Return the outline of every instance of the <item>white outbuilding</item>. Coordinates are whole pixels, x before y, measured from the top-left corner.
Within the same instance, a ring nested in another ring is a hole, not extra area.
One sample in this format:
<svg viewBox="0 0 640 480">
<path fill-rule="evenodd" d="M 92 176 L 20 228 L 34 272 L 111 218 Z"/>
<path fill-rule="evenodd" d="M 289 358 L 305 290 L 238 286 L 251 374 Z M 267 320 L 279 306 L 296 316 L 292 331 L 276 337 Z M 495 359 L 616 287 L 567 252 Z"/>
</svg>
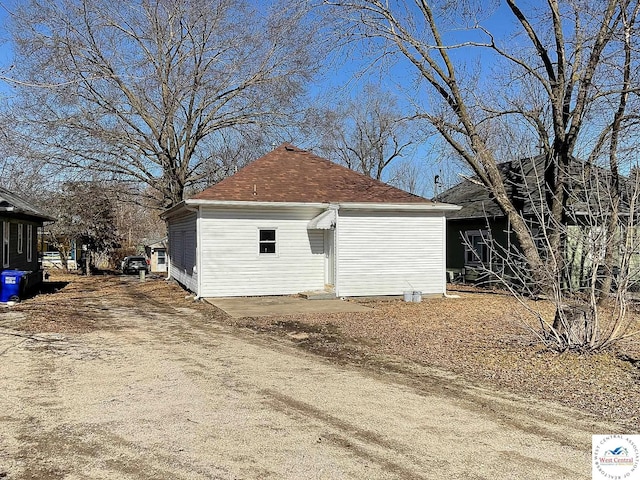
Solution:
<svg viewBox="0 0 640 480">
<path fill-rule="evenodd" d="M 163 215 L 168 224 L 169 254 L 169 276 L 200 297 L 221 297 L 283 295 L 314 291 L 328 291 L 338 297 L 400 295 L 409 290 L 430 294 L 444 294 L 446 282 L 446 225 L 445 212 L 459 207 L 425 199 L 375 180 L 288 144 L 284 144 L 253 162 L 230 177 L 166 211 Z"/>
</svg>

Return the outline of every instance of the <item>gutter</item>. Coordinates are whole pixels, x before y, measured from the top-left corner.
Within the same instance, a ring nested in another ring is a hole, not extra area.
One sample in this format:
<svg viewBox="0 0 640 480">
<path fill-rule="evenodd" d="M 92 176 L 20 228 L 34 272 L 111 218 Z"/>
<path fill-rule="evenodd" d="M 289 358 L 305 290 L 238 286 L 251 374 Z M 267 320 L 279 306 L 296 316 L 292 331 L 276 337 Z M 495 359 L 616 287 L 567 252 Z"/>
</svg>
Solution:
<svg viewBox="0 0 640 480">
<path fill-rule="evenodd" d="M 178 210 L 177 206 L 205 206 L 236 207 L 255 207 L 278 208 L 296 208 L 303 207 L 327 209 L 331 207 L 335 208 L 336 205 L 342 208 L 369 210 L 398 210 L 421 211 L 457 211 L 463 208 L 457 205 L 437 202 L 409 203 L 351 202 L 272 202 L 250 201 L 205 200 L 195 199 L 189 199 L 177 205 L 163 214 L 165 216 L 170 215 L 174 209 Z"/>
<path fill-rule="evenodd" d="M 437 212 L 444 211 L 457 211 L 463 208 L 457 205 L 442 203 L 370 203 L 358 203 L 342 202 L 338 205 L 344 209 L 371 210 L 390 211 L 394 210 L 411 211 L 433 211 Z"/>
<path fill-rule="evenodd" d="M 50 224 L 55 223 L 56 219 L 48 215 L 31 210 L 21 209 L 23 208 L 17 208 L 14 206 L 5 206 L 0 208 L 0 212 L 12 213 L 25 218 L 31 221 L 42 221 L 44 225 L 44 223 L 50 222 Z"/>
<path fill-rule="evenodd" d="M 170 217 L 186 208 L 187 210 L 187 206 L 185 201 L 183 201 L 166 210 L 159 215 L 161 219 L 165 220 L 165 221 Z"/>
<path fill-rule="evenodd" d="M 210 200 L 190 199 L 183 202 L 185 205 L 194 206 L 198 206 L 245 207 L 256 207 L 279 208 L 294 208 L 299 207 L 322 208 L 328 208 L 331 203 L 289 202 L 273 202 L 251 201 L 237 201 L 215 200 Z"/>
</svg>

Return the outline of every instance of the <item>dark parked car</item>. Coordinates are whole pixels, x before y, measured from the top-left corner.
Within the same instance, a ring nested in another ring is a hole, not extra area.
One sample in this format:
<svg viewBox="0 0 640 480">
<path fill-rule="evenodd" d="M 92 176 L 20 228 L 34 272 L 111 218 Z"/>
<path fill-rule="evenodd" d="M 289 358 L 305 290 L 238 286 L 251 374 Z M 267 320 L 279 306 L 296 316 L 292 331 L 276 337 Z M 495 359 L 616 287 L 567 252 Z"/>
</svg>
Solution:
<svg viewBox="0 0 640 480">
<path fill-rule="evenodd" d="M 143 256 L 126 256 L 122 262 L 121 269 L 124 274 L 137 273 L 144 270 L 145 272 L 149 272 L 149 264 L 147 259 Z"/>
</svg>

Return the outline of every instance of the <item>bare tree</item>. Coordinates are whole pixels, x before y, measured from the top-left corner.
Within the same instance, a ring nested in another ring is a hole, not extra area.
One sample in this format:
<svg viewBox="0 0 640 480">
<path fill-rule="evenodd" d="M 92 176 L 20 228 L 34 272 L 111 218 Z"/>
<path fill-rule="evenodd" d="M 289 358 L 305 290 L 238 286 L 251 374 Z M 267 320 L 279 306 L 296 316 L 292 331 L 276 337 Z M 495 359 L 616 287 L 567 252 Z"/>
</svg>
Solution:
<svg viewBox="0 0 640 480">
<path fill-rule="evenodd" d="M 103 186 L 104 191 L 114 200 L 114 223 L 116 230 L 120 232 L 120 248 L 119 256 L 123 257 L 127 255 L 139 254 L 145 245 L 160 240 L 166 236 L 166 224 L 160 217 L 162 210 L 157 207 L 157 202 L 147 201 L 148 195 L 144 192 L 125 185 L 114 184 L 110 182 Z"/>
<path fill-rule="evenodd" d="M 203 159 L 201 175 L 198 181 L 193 183 L 187 191 L 188 193 L 200 191 L 207 186 L 212 185 L 233 174 L 252 161 L 262 156 L 272 149 L 274 144 L 279 144 L 277 132 L 253 128 L 249 130 L 244 129 L 240 131 L 232 129 L 223 131 L 207 140 L 205 148 L 207 158 Z"/>
<path fill-rule="evenodd" d="M 146 184 L 161 193 L 163 207 L 181 202 L 186 188 L 208 175 L 207 141 L 226 129 L 255 125 L 265 127 L 283 121 L 316 68 L 320 50 L 314 44 L 314 27 L 304 21 L 303 11 L 284 2 L 258 6 L 245 0 L 164 0 L 115 2 L 103 0 L 31 0 L 18 5 L 11 15 L 16 67 L 2 78 L 19 88 L 22 129 L 38 152 L 55 164 L 76 169 L 104 173 L 110 178 Z"/>
<path fill-rule="evenodd" d="M 562 351 L 569 349 L 587 351 L 607 348 L 623 340 L 640 335 L 633 316 L 628 316 L 628 293 L 640 289 L 640 242 L 637 207 L 640 196 L 640 185 L 637 178 L 619 177 L 619 182 L 623 195 L 619 204 L 620 236 L 610 237 L 608 222 L 611 214 L 610 191 L 612 174 L 609 170 L 587 163 L 573 161 L 568 176 L 571 186 L 567 197 L 568 217 L 561 227 L 565 258 L 562 264 L 564 270 L 559 276 L 550 263 L 545 263 L 548 279 L 557 276 L 557 281 L 550 283 L 546 296 L 556 307 L 554 318 L 546 318 L 531 299 L 536 293 L 536 286 L 531 283 L 532 273 L 521 251 L 512 245 L 506 244 L 491 236 L 491 220 L 487 218 L 487 228 L 483 236 L 481 249 L 464 236 L 465 248 L 477 258 L 475 264 L 482 282 L 501 285 L 510 291 L 539 322 L 538 328 L 531 328 L 542 342 L 551 348 Z M 538 187 L 544 182 L 542 163 L 536 169 L 539 157 L 518 163 L 527 186 L 522 192 L 530 233 L 542 251 L 548 249 L 551 241 L 548 230 L 539 226 L 544 226 L 543 211 L 539 207 L 544 199 L 542 190 Z M 603 288 L 611 288 L 612 284 L 604 285 L 609 275 L 603 275 L 609 249 L 614 251 L 615 266 L 609 280 L 614 281 L 613 301 L 600 306 Z"/>
<path fill-rule="evenodd" d="M 15 128 L 14 111 L 6 101 L 0 101 L 0 148 L 3 154 L 0 158 L 0 182 L 5 188 L 29 198 L 37 197 L 48 184 L 53 171 L 41 157 L 34 158 L 29 156 L 24 147 L 23 138 L 19 131 Z"/>
<path fill-rule="evenodd" d="M 618 74 L 625 70 L 611 71 L 609 63 L 623 65 L 625 47 L 624 32 L 637 16 L 638 0 L 606 0 L 591 2 L 549 0 L 535 8 L 522 8 L 516 0 L 505 0 L 517 28 L 512 39 L 497 38 L 483 26 L 477 14 L 483 11 L 482 3 L 462 2 L 454 5 L 450 2 L 359 0 L 329 0 L 322 3 L 338 21 L 336 35 L 348 41 L 361 40 L 377 47 L 376 59 L 390 57 L 407 61 L 421 81 L 423 100 L 415 116 L 428 121 L 471 169 L 478 180 L 487 188 L 506 216 L 516 237 L 521 255 L 534 284 L 548 293 L 560 290 L 563 282 L 570 182 L 569 174 L 576 150 L 589 142 L 588 137 L 593 134 L 592 114 L 596 105 L 601 108 L 615 104 L 620 91 L 636 91 L 637 83 L 632 87 Z M 539 185 L 538 216 L 546 242 L 537 242 L 527 220 L 506 187 L 491 137 L 495 135 L 497 123 L 513 132 L 512 137 L 531 141 L 544 156 L 545 162 Z M 452 52 L 472 48 L 483 53 L 501 73 L 485 82 L 481 81 L 489 72 L 462 63 L 464 57 Z M 591 309 L 588 321 L 597 321 L 597 312 Z M 460 27 L 467 30 L 464 37 L 455 33 Z M 502 95 L 482 94 L 492 90 L 500 91 Z M 560 309 L 563 296 L 556 299 Z"/>
<path fill-rule="evenodd" d="M 632 69 L 634 69 L 634 46 L 632 40 L 635 30 L 635 23 L 640 9 L 640 5 L 636 3 L 630 12 L 621 11 L 622 27 L 620 34 L 624 55 L 621 64 L 611 66 L 621 71 L 621 82 L 619 89 L 617 107 L 612 113 L 605 112 L 611 116 L 611 121 L 605 125 L 591 154 L 591 161 L 598 157 L 606 147 L 610 172 L 610 183 L 609 187 L 610 205 L 606 219 L 607 227 L 606 233 L 608 240 L 606 244 L 603 262 L 604 276 L 598 300 L 603 301 L 610 295 L 614 274 L 614 269 L 617 258 L 616 251 L 620 249 L 620 242 L 627 243 L 624 239 L 630 225 L 620 222 L 620 210 L 623 199 L 624 190 L 620 175 L 619 146 L 622 141 L 621 137 L 625 132 L 629 134 L 629 123 L 637 123 L 636 115 L 629 116 L 627 112 L 631 92 L 637 87 L 637 78 L 632 78 Z"/>
<path fill-rule="evenodd" d="M 382 179 L 384 173 L 392 163 L 407 155 L 416 140 L 409 121 L 402 113 L 395 98 L 388 93 L 383 93 L 378 86 L 367 85 L 361 93 L 344 105 L 318 111 L 312 117 L 307 128 L 313 130 L 318 139 L 318 152 L 335 161 L 378 180 Z"/>
<path fill-rule="evenodd" d="M 66 182 L 59 190 L 47 196 L 45 205 L 48 209 L 57 219 L 53 224 L 47 227 L 47 239 L 60 253 L 63 266 L 66 270 L 70 251 L 74 242 L 82 247 L 84 257 L 82 267 L 86 273 L 90 274 L 97 256 L 108 257 L 120 246 L 121 236 L 117 228 L 116 215 L 116 203 L 108 188 L 98 182 Z"/>
</svg>

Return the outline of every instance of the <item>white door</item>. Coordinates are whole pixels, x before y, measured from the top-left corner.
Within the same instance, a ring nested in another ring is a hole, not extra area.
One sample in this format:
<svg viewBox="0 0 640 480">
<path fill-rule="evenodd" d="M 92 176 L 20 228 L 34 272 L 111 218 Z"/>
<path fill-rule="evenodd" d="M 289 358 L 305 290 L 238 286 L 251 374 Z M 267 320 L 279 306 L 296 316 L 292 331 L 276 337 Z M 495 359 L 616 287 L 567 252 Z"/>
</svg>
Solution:
<svg viewBox="0 0 640 480">
<path fill-rule="evenodd" d="M 335 229 L 329 229 L 325 230 L 324 239 L 325 263 L 325 284 L 333 286 L 335 283 Z"/>
<path fill-rule="evenodd" d="M 167 270 L 166 255 L 166 251 L 164 250 L 157 250 L 156 252 L 157 256 L 157 260 L 156 269 L 157 272 L 166 272 Z"/>
</svg>

